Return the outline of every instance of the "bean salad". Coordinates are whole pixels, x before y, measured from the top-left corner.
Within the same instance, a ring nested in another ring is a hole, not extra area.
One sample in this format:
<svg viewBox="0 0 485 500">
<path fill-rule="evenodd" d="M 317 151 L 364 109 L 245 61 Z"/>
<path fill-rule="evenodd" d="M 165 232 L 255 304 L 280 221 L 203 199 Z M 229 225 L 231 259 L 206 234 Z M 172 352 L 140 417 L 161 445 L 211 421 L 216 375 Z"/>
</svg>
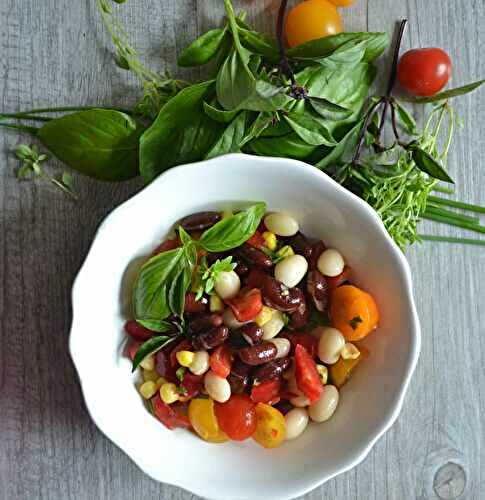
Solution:
<svg viewBox="0 0 485 500">
<path fill-rule="evenodd" d="M 177 223 L 175 233 L 159 245 L 142 268 L 134 289 L 134 318 L 127 321 L 124 328 L 129 337 L 127 352 L 133 361 L 133 369 L 139 369 L 141 377 L 138 389 L 153 414 L 169 429 L 180 427 L 190 430 L 208 442 L 217 443 L 251 438 L 266 448 L 273 448 L 301 435 L 311 421 L 321 423 L 330 419 L 338 407 L 340 391 L 355 369 L 370 353 L 360 341 L 377 328 L 379 317 L 378 307 L 370 294 L 352 284 L 352 271 L 339 251 L 303 234 L 296 219 L 286 212 L 266 212 L 266 205 L 261 203 L 235 213 L 206 211 L 186 216 Z"/>
</svg>

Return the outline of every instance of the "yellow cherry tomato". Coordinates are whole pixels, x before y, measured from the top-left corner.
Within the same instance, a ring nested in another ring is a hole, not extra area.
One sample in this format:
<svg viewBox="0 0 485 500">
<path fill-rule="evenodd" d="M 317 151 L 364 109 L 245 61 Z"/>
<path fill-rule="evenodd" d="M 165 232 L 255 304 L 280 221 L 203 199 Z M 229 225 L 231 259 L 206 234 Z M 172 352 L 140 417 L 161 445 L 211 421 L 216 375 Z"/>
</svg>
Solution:
<svg viewBox="0 0 485 500">
<path fill-rule="evenodd" d="M 280 446 L 285 439 L 286 431 L 286 426 L 285 419 L 282 413 L 268 404 L 262 403 L 258 403 L 255 410 L 257 423 L 256 430 L 253 436 L 253 439 L 265 448 L 274 448 Z"/>
<path fill-rule="evenodd" d="M 354 2 L 354 0 L 330 0 L 331 2 L 337 6 L 344 7 L 346 7 L 352 5 Z"/>
<path fill-rule="evenodd" d="M 214 408 L 214 401 L 211 399 L 192 399 L 189 405 L 188 414 L 191 425 L 199 436 L 206 441 L 214 443 L 221 443 L 226 441 L 229 439 L 225 433 L 220 430 Z"/>
<path fill-rule="evenodd" d="M 337 10 L 335 5 L 328 0 L 306 0 L 299 4 L 289 11 L 286 19 L 285 30 L 286 38 L 289 46 L 292 47 L 308 41 L 339 33 L 343 30 L 342 20 Z"/>
<path fill-rule="evenodd" d="M 361 361 L 369 356 L 369 351 L 363 346 L 359 346 L 360 354 L 357 358 L 353 359 L 346 359 L 340 358 L 336 363 L 332 364 L 329 368 L 329 374 L 331 383 L 339 389 L 348 381 L 351 376 L 354 369 L 358 366 Z"/>
</svg>

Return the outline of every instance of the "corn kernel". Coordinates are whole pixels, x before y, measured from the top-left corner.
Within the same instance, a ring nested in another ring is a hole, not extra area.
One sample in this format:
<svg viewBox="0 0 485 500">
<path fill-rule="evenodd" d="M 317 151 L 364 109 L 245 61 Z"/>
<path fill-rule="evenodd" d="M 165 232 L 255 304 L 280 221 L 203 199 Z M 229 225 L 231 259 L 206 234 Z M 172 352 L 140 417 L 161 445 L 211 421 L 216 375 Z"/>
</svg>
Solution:
<svg viewBox="0 0 485 500">
<path fill-rule="evenodd" d="M 193 361 L 194 359 L 194 352 L 183 350 L 176 353 L 176 357 L 179 364 L 184 367 L 189 367 Z"/>
<path fill-rule="evenodd" d="M 254 321 L 260 326 L 262 326 L 268 322 L 272 317 L 273 313 L 273 309 L 269 307 L 265 306 L 263 306 L 260 312 L 256 317 Z"/>
<path fill-rule="evenodd" d="M 326 366 L 325 365 L 317 364 L 317 370 L 320 377 L 320 379 L 323 385 L 324 385 L 327 383 L 328 379 L 328 370 Z"/>
<path fill-rule="evenodd" d="M 143 380 L 146 381 L 152 381 L 157 382 L 155 381 L 159 378 L 159 374 L 154 370 L 148 370 L 144 369 L 143 372 Z"/>
<path fill-rule="evenodd" d="M 360 352 L 359 350 L 354 344 L 347 342 L 342 350 L 340 354 L 344 360 L 353 359 L 351 360 L 356 359 L 360 356 Z"/>
<path fill-rule="evenodd" d="M 153 355 L 150 355 L 143 359 L 140 363 L 140 365 L 143 369 L 151 371 L 154 370 L 155 366 L 155 359 Z"/>
<path fill-rule="evenodd" d="M 266 243 L 266 245 L 268 249 L 273 251 L 276 249 L 277 245 L 277 240 L 276 236 L 273 232 L 265 231 L 267 232 L 263 232 L 262 236 Z"/>
<path fill-rule="evenodd" d="M 149 399 L 153 396 L 154 396 L 157 391 L 157 387 L 155 382 L 151 381 L 146 381 L 148 382 L 144 382 L 139 388 L 139 391 L 143 398 L 148 399 Z"/>
<path fill-rule="evenodd" d="M 212 312 L 222 312 L 224 309 L 224 304 L 218 295 L 215 294 L 210 296 L 210 304 L 209 304 L 211 313 Z"/>
<path fill-rule="evenodd" d="M 277 251 L 277 253 L 278 257 L 285 258 L 290 256 L 295 255 L 295 254 L 291 246 L 287 245 L 286 245 Z"/>
<path fill-rule="evenodd" d="M 159 390 L 163 384 L 167 383 L 167 380 L 163 377 L 159 377 L 156 381 L 157 390 Z"/>
<path fill-rule="evenodd" d="M 161 386 L 160 391 L 160 396 L 162 400 L 165 404 L 171 404 L 179 400 L 180 395 L 178 393 L 176 385 L 172 383 L 166 383 Z"/>
</svg>

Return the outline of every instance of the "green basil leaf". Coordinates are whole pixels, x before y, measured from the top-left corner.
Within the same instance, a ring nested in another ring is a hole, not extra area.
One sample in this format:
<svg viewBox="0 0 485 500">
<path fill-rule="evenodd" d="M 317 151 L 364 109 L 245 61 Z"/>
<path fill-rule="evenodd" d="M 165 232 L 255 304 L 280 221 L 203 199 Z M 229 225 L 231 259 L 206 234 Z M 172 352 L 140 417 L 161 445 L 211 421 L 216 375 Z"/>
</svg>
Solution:
<svg viewBox="0 0 485 500">
<path fill-rule="evenodd" d="M 272 123 L 272 114 L 263 112 L 258 114 L 256 118 L 251 125 L 248 131 L 245 135 L 241 141 L 240 145 L 241 149 L 245 144 L 254 139 L 260 136 L 263 131 Z"/>
<path fill-rule="evenodd" d="M 190 235 L 184 229 L 181 225 L 180 227 L 179 225 L 178 230 L 180 238 L 180 239 L 184 247 L 186 247 L 190 244 L 192 244 L 194 243 Z"/>
<path fill-rule="evenodd" d="M 330 146 L 335 146 L 337 143 L 327 128 L 322 118 L 314 115 L 309 112 L 304 113 L 295 113 L 284 116 L 285 120 L 299 137 L 308 144 L 316 146 L 323 145 Z"/>
<path fill-rule="evenodd" d="M 358 63 L 364 60 L 366 51 L 366 40 L 356 42 L 355 40 L 351 40 L 338 48 L 330 55 L 316 60 L 321 64 L 334 67 L 340 64 L 350 64 L 350 65 Z"/>
<path fill-rule="evenodd" d="M 132 368 L 132 372 L 134 372 L 140 363 L 144 359 L 148 356 L 157 352 L 163 348 L 163 347 L 177 338 L 178 337 L 156 336 L 143 343 L 138 349 L 133 360 Z"/>
<path fill-rule="evenodd" d="M 355 43 L 362 42 L 365 44 L 365 50 L 364 61 L 371 62 L 382 54 L 388 46 L 389 38 L 386 33 L 378 33 L 357 32 L 353 33 L 342 33 L 325 37 L 307 42 L 292 48 L 287 51 L 287 56 L 293 59 L 312 60 L 325 57 L 330 55 L 338 49 L 351 41 Z"/>
<path fill-rule="evenodd" d="M 192 267 L 186 259 L 184 259 L 183 266 L 172 279 L 171 282 L 168 295 L 168 299 L 170 310 L 176 315 L 180 317 L 183 316 L 185 301 L 185 294 L 190 286 L 192 273 Z"/>
<path fill-rule="evenodd" d="M 445 170 L 440 163 L 427 152 L 421 148 L 415 143 L 412 143 L 409 147 L 410 152 L 411 150 L 412 157 L 418 168 L 432 177 L 449 183 L 455 183 Z"/>
<path fill-rule="evenodd" d="M 460 87 L 444 91 L 433 96 L 416 98 L 411 102 L 420 103 L 431 103 L 440 101 L 467 94 L 473 91 L 478 88 L 485 83 L 485 79 L 483 80 L 477 81 L 467 85 Z"/>
<path fill-rule="evenodd" d="M 261 56 L 257 55 L 251 55 L 250 58 L 248 65 L 248 68 L 253 75 L 257 73 L 260 67 L 262 60 Z"/>
<path fill-rule="evenodd" d="M 81 173 L 100 180 L 109 181 L 123 181 L 138 175 L 138 162 L 139 140 L 144 128 L 129 116 L 121 112 L 103 109 L 91 109 L 63 116 L 47 122 L 38 132 L 38 136 L 44 146 L 50 150 L 55 156 L 75 170 Z"/>
<path fill-rule="evenodd" d="M 147 261 L 143 266 L 135 283 L 133 293 L 133 300 L 136 318 L 157 318 L 162 320 L 168 317 L 172 312 L 169 305 L 168 296 L 168 292 L 172 283 L 171 281 L 180 271 L 181 267 L 184 267 L 183 259 L 185 258 L 183 246 L 178 248 L 158 254 Z"/>
<path fill-rule="evenodd" d="M 163 171 L 175 165 L 197 161 L 204 157 L 220 135 L 222 126 L 209 119 L 203 109 L 203 104 L 206 97 L 213 87 L 213 80 L 187 87 L 180 92 L 163 107 L 154 123 L 142 136 L 140 140 L 140 169 L 143 177 L 148 183 Z"/>
<path fill-rule="evenodd" d="M 188 67 L 198 66 L 207 64 L 212 58 L 214 58 L 222 43 L 226 33 L 226 29 L 213 29 L 203 34 L 182 51 L 177 62 L 179 66 Z"/>
<path fill-rule="evenodd" d="M 296 100 L 286 94 L 286 87 L 278 87 L 267 81 L 258 78 L 255 83 L 252 93 L 242 102 L 239 104 L 239 108 L 259 112 L 271 112 L 283 109 Z"/>
<path fill-rule="evenodd" d="M 239 27 L 239 35 L 242 45 L 253 53 L 258 54 L 274 62 L 278 61 L 279 55 L 278 48 L 275 41 L 265 35 L 247 28 L 242 27 L 242 23 L 239 19 L 237 22 Z"/>
<path fill-rule="evenodd" d="M 238 109 L 229 111 L 223 110 L 218 109 L 211 105 L 206 102 L 203 103 L 205 113 L 213 120 L 220 123 L 230 123 L 237 115 L 241 111 Z"/>
<path fill-rule="evenodd" d="M 161 320 L 141 319 L 137 319 L 136 322 L 148 329 L 155 332 L 162 333 L 168 331 L 170 331 L 174 326 L 165 321 Z"/>
<path fill-rule="evenodd" d="M 317 147 L 309 144 L 302 140 L 295 132 L 292 132 L 283 136 L 273 137 L 260 137 L 257 139 L 251 141 L 246 145 L 249 149 L 251 151 L 258 155 L 263 156 L 288 157 L 296 159 L 304 159 L 311 155 L 315 151 Z"/>
<path fill-rule="evenodd" d="M 308 96 L 308 101 L 316 113 L 325 118 L 332 120 L 339 120 L 347 118 L 352 115 L 354 111 L 334 103 L 325 98 L 318 97 Z"/>
<path fill-rule="evenodd" d="M 202 234 L 199 243 L 206 251 L 213 252 L 219 252 L 229 250 L 240 246 L 252 236 L 259 226 L 260 222 L 266 211 L 266 203 L 260 202 L 243 211 L 222 220 L 217 223 Z"/>
<path fill-rule="evenodd" d="M 243 111 L 229 124 L 219 139 L 210 150 L 206 156 L 206 159 L 208 159 L 234 152 L 239 152 L 243 140 L 245 135 L 246 125 L 246 116 L 247 112 Z"/>
<path fill-rule="evenodd" d="M 408 110 L 401 105 L 398 101 L 394 101 L 394 105 L 399 122 L 407 133 L 411 135 L 417 134 L 417 126 L 416 122 L 414 118 Z"/>
</svg>

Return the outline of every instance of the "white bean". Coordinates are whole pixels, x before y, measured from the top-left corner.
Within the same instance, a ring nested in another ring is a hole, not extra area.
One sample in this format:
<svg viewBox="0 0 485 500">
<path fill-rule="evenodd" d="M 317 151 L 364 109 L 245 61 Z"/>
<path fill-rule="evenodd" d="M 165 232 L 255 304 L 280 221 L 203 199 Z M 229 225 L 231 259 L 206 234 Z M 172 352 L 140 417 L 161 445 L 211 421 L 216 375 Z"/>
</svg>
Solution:
<svg viewBox="0 0 485 500">
<path fill-rule="evenodd" d="M 285 258 L 275 266 L 275 278 L 290 288 L 295 287 L 304 277 L 308 269 L 308 264 L 305 258 L 301 255 L 296 254 Z"/>
<path fill-rule="evenodd" d="M 217 294 L 221 299 L 225 300 L 234 298 L 239 292 L 241 285 L 239 277 L 235 271 L 230 271 L 226 272 L 224 271 L 219 273 L 215 282 L 214 287 Z"/>
<path fill-rule="evenodd" d="M 278 359 L 286 357 L 290 351 L 291 347 L 291 344 L 289 340 L 285 338 L 273 338 L 273 339 L 269 341 L 274 344 L 277 348 L 277 353 L 275 358 L 273 359 Z"/>
<path fill-rule="evenodd" d="M 205 373 L 209 368 L 209 356 L 208 352 L 204 350 L 195 351 L 193 360 L 190 365 L 189 370 L 195 375 L 201 375 Z"/>
<path fill-rule="evenodd" d="M 226 379 L 221 377 L 217 375 L 211 370 L 206 373 L 204 380 L 204 385 L 207 392 L 210 397 L 215 401 L 220 403 L 224 403 L 230 398 L 231 394 L 231 389 L 229 383 Z"/>
<path fill-rule="evenodd" d="M 317 262 L 317 267 L 320 272 L 325 276 L 333 277 L 337 276 L 342 273 L 345 263 L 341 253 L 334 249 L 328 249 L 323 252 L 320 255 Z"/>
<path fill-rule="evenodd" d="M 310 402 L 306 395 L 301 395 L 290 399 L 290 403 L 294 406 L 299 408 L 303 408 L 309 406 Z"/>
<path fill-rule="evenodd" d="M 334 328 L 329 327 L 325 327 L 320 337 L 318 348 L 318 356 L 323 363 L 328 364 L 333 364 L 337 362 L 344 347 L 346 342 L 344 337 L 340 331 Z"/>
<path fill-rule="evenodd" d="M 224 325 L 231 329 L 237 329 L 241 327 L 244 323 L 238 321 L 235 317 L 231 309 L 229 307 L 224 310 L 223 315 L 223 321 Z"/>
<path fill-rule="evenodd" d="M 283 315 L 280 311 L 274 310 L 271 319 L 268 321 L 261 327 L 263 331 L 263 337 L 262 335 L 263 340 L 269 340 L 273 338 L 280 333 L 283 328 L 285 324 L 284 320 Z"/>
<path fill-rule="evenodd" d="M 301 435 L 306 428 L 308 424 L 309 419 L 308 412 L 303 408 L 294 408 L 288 412 L 285 416 L 286 426 L 286 440 L 291 440 L 296 438 Z"/>
<path fill-rule="evenodd" d="M 331 385 L 326 385 L 322 394 L 319 400 L 314 403 L 308 408 L 308 412 L 311 419 L 316 422 L 323 422 L 329 419 L 334 413 L 337 407 L 339 400 L 339 395 L 338 391 L 335 386 Z"/>
<path fill-rule="evenodd" d="M 298 232 L 299 228 L 298 222 L 294 218 L 287 214 L 283 213 L 273 213 L 266 216 L 264 220 L 264 223 L 268 230 L 274 233 L 279 236 L 289 237 L 294 235 Z"/>
</svg>

